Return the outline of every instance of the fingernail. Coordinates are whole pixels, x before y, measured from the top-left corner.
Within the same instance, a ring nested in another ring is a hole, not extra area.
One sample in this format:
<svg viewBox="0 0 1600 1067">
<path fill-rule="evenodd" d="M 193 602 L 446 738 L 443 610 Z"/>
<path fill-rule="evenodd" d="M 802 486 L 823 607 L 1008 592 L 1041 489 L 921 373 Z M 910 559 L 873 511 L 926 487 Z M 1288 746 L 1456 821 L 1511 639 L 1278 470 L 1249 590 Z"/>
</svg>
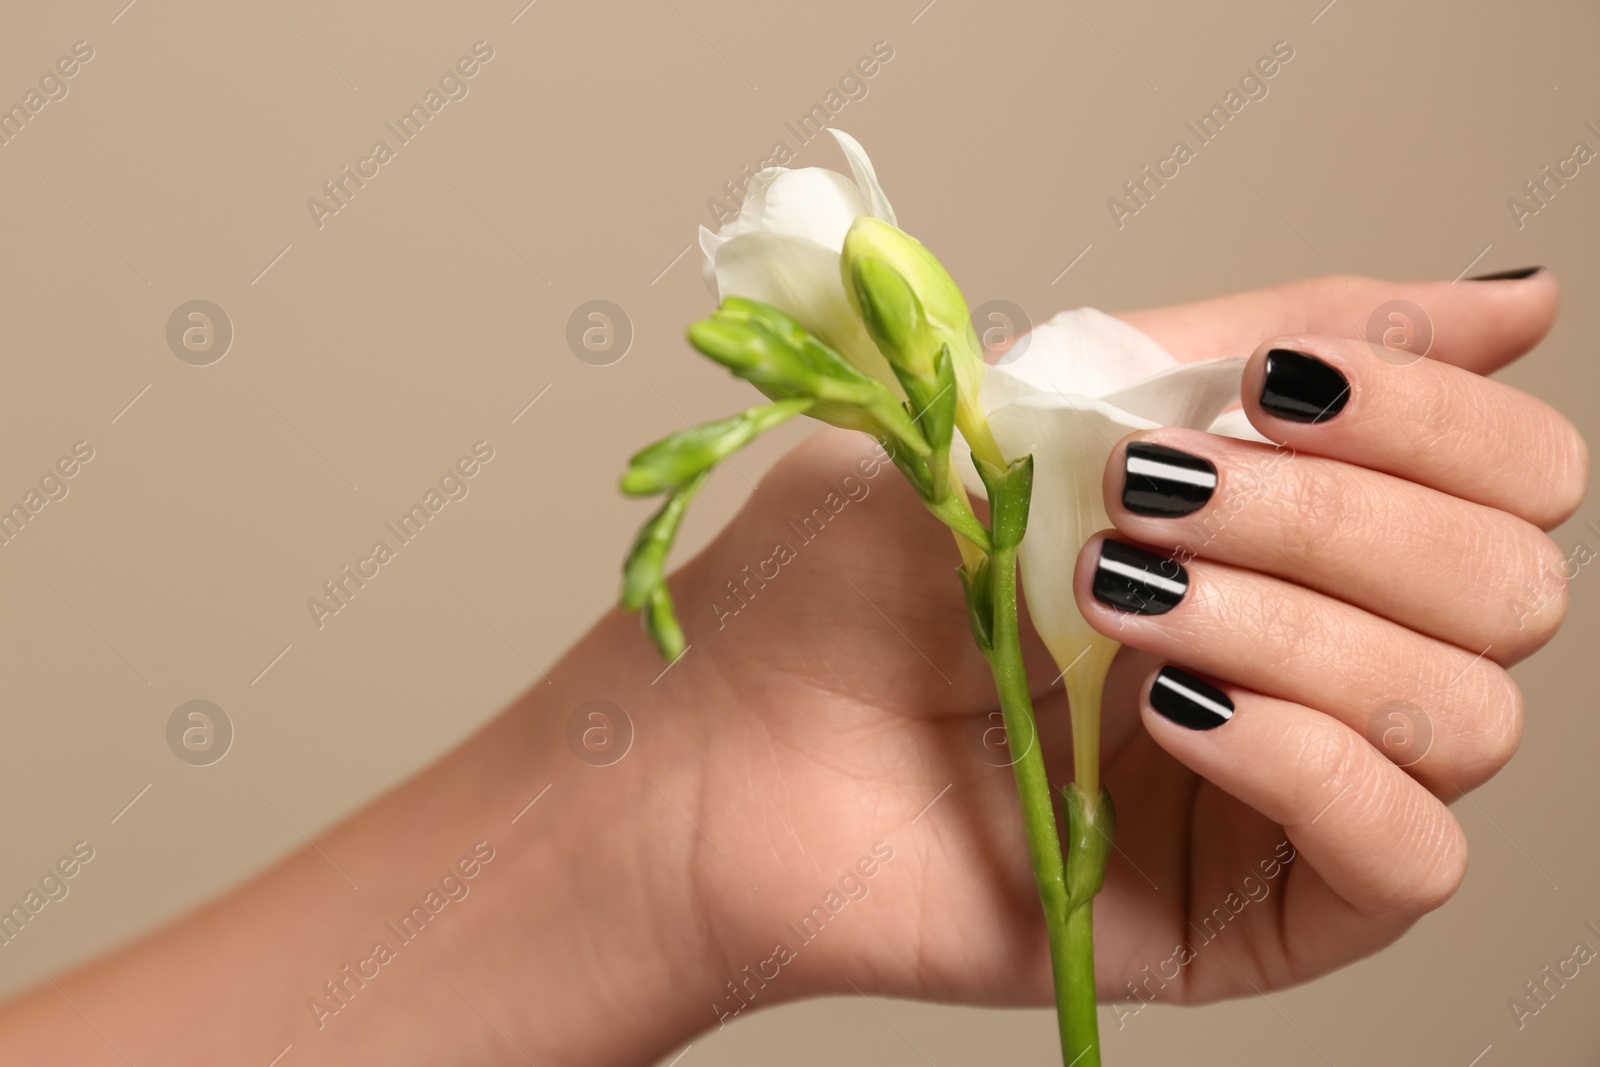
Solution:
<svg viewBox="0 0 1600 1067">
<path fill-rule="evenodd" d="M 1189 514 L 1200 508 L 1210 499 L 1217 484 L 1217 473 L 1214 465 L 1206 459 L 1158 444 L 1133 441 L 1125 450 L 1125 473 L 1122 503 L 1127 510 L 1139 515 L 1171 517 Z"/>
<path fill-rule="evenodd" d="M 1543 270 L 1543 266 L 1536 266 L 1510 270 L 1472 277 L 1467 280 L 1475 281 L 1518 280 L 1526 279 Z"/>
<path fill-rule="evenodd" d="M 1118 541 L 1105 539 L 1101 543 L 1092 585 L 1093 596 L 1103 604 L 1140 615 L 1159 615 L 1168 612 L 1181 601 L 1188 588 L 1187 573 L 1176 561 Z"/>
<path fill-rule="evenodd" d="M 1193 730 L 1211 730 L 1228 721 L 1234 715 L 1234 705 L 1225 694 L 1215 687 L 1190 674 L 1175 667 L 1169 665 L 1163 667 L 1154 680 L 1149 698 L 1152 708 L 1172 722 Z"/>
<path fill-rule="evenodd" d="M 1329 420 L 1341 412 L 1349 399 L 1349 382 L 1337 369 L 1315 357 L 1288 349 L 1272 349 L 1267 355 L 1260 404 L 1267 412 L 1285 420 L 1304 423 L 1316 423 Z"/>
</svg>

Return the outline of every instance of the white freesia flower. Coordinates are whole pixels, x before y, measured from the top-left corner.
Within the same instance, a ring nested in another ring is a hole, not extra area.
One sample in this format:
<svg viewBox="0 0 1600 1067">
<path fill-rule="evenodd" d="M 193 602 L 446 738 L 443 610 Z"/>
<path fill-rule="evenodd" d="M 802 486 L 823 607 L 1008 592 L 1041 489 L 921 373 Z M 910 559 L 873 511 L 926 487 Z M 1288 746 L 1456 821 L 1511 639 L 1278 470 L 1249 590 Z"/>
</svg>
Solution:
<svg viewBox="0 0 1600 1067">
<path fill-rule="evenodd" d="M 1028 334 L 1025 349 L 1012 362 L 984 369 L 979 396 L 998 445 L 1008 461 L 1032 453 L 1036 470 L 1028 533 L 1018 553 L 1032 621 L 1064 670 L 1093 638 L 1072 597 L 1072 573 L 1076 555 L 1091 533 L 1110 525 L 1102 499 L 1101 475 L 1115 442 L 1132 430 L 1175 424 L 1261 440 L 1238 411 L 1223 413 L 1238 399 L 1243 357 L 1183 365 L 1138 329 L 1091 308 L 1062 313 Z M 844 152 L 855 179 L 824 168 L 764 169 L 750 185 L 739 216 L 716 233 L 700 228 L 707 281 L 719 300 L 736 294 L 778 307 L 858 367 L 894 386 L 895 379 L 850 303 L 841 280 L 840 252 L 855 219 L 868 215 L 896 226 L 896 218 L 864 150 L 849 134 L 830 129 Z M 981 496 L 984 490 L 962 441 L 952 449 L 967 488 Z"/>
<path fill-rule="evenodd" d="M 1116 441 L 1132 431 L 1170 425 L 1192 427 L 1235 436 L 1259 436 L 1241 426 L 1240 412 L 1224 412 L 1238 400 L 1244 357 L 1183 364 L 1134 326 L 1091 308 L 1061 313 L 1028 334 L 1026 348 L 1011 362 L 987 368 L 980 397 L 996 440 L 1007 459 L 1033 454 L 1035 474 L 1028 531 L 1019 551 L 1023 584 L 1033 622 L 1063 670 L 1082 653 L 1092 634 L 1071 596 L 1076 555 L 1091 534 L 1110 526 L 1102 495 L 1102 475 Z M 969 489 L 981 495 L 983 486 L 959 442 L 953 450 Z"/>
<path fill-rule="evenodd" d="M 699 237 L 707 283 L 718 300 L 739 295 L 771 304 L 795 318 L 804 328 L 862 370 L 898 389 L 893 375 L 851 307 L 840 277 L 840 255 L 846 234 L 857 218 L 868 215 L 896 225 L 895 215 L 860 144 L 847 133 L 830 128 L 852 169 L 854 180 L 826 168 L 767 168 L 758 173 L 749 185 L 739 216 L 714 233 L 702 225 Z"/>
</svg>

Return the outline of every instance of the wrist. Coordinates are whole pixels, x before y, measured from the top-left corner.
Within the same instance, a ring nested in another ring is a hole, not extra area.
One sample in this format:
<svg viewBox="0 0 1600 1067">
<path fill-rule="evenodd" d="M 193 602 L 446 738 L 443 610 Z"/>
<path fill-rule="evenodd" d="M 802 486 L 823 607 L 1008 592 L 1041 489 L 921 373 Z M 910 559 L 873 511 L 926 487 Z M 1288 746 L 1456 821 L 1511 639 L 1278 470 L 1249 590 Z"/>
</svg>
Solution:
<svg viewBox="0 0 1600 1067">
<path fill-rule="evenodd" d="M 529 1029 L 540 1053 L 558 1062 L 631 1063 L 657 1057 L 718 1021 L 711 1004 L 728 978 L 729 917 L 702 893 L 708 879 L 733 870 L 710 873 L 707 862 L 726 863 L 700 831 L 706 823 L 704 771 L 712 738 L 708 728 L 723 684 L 695 649 L 671 666 L 659 659 L 634 618 L 612 611 L 585 637 L 550 675 L 473 743 L 514 755 L 502 774 L 520 787 L 508 793 L 507 874 L 502 912 L 532 968 L 516 1002 L 538 1005 Z M 492 944 L 503 936 L 486 929 L 479 934 Z"/>
</svg>

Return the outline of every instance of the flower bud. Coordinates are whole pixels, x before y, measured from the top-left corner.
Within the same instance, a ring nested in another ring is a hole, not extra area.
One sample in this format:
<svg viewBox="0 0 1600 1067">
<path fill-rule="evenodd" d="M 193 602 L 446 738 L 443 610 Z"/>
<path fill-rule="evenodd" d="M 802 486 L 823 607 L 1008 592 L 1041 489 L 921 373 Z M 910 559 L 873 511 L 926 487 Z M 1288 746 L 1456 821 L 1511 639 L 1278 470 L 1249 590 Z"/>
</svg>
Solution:
<svg viewBox="0 0 1600 1067">
<path fill-rule="evenodd" d="M 728 296 L 713 315 L 690 325 L 687 337 L 696 348 L 775 400 L 804 398 L 815 402 L 807 413 L 822 422 L 894 440 L 916 454 L 925 455 L 931 448 L 896 396 L 880 382 L 858 370 L 785 313 L 760 301 Z"/>
<path fill-rule="evenodd" d="M 902 275 L 885 260 L 870 256 L 853 261 L 849 276 L 851 302 L 862 318 L 870 336 L 902 381 L 908 376 L 924 379 L 932 377 L 934 358 L 939 346 L 929 330 L 919 300 Z"/>
<path fill-rule="evenodd" d="M 646 495 L 679 488 L 745 445 L 767 430 L 806 410 L 813 402 L 806 398 L 794 398 L 752 408 L 732 417 L 691 427 L 673 434 L 639 451 L 632 457 L 620 483 L 622 491 L 629 495 Z"/>
<path fill-rule="evenodd" d="M 842 281 L 853 306 L 890 363 L 918 373 L 931 367 L 940 346 L 948 343 L 961 396 L 975 404 L 983 370 L 981 349 L 971 324 L 969 308 L 959 288 L 937 259 L 918 240 L 879 218 L 858 217 L 845 237 L 841 258 Z M 915 322 L 900 288 L 907 290 L 917 311 Z"/>
</svg>

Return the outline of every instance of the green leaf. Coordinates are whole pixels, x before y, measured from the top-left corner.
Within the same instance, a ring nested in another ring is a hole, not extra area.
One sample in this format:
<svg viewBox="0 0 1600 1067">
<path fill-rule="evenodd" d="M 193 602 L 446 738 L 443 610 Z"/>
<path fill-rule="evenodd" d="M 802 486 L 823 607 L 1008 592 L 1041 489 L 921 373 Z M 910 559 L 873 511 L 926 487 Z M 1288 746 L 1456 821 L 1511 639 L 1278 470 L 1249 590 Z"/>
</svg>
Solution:
<svg viewBox="0 0 1600 1067">
<path fill-rule="evenodd" d="M 630 495 L 647 495 L 679 488 L 767 430 L 807 410 L 814 402 L 805 398 L 794 398 L 751 408 L 732 417 L 703 424 L 678 432 L 641 450 L 632 457 L 620 483 L 623 492 Z"/>
<path fill-rule="evenodd" d="M 620 605 L 628 611 L 639 610 L 654 594 L 654 590 L 663 584 L 665 559 L 671 547 L 689 503 L 709 475 L 709 471 L 703 471 L 688 482 L 673 491 L 659 510 L 640 528 L 623 568 L 624 574 Z M 670 598 L 665 604 L 670 614 Z"/>
</svg>

